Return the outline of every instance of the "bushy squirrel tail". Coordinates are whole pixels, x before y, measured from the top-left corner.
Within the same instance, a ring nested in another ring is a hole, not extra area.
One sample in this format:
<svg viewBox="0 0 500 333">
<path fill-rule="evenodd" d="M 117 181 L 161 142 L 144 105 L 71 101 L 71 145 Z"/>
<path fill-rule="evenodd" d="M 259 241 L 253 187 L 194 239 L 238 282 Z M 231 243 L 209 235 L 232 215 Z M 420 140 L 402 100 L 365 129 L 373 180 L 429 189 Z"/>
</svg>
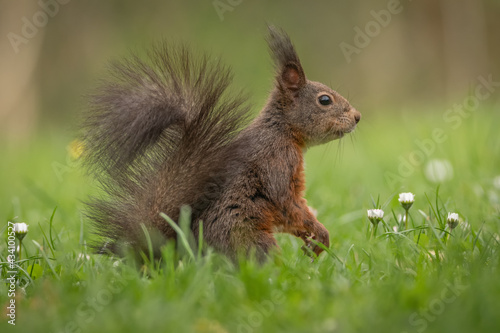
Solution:
<svg viewBox="0 0 500 333">
<path fill-rule="evenodd" d="M 144 236 L 143 224 L 150 230 L 155 230 L 163 238 L 175 237 L 175 231 L 158 215 L 161 211 L 177 222 L 180 206 L 189 205 L 193 208 L 193 220 L 210 202 L 210 196 L 216 195 L 221 184 L 224 165 L 230 153 L 227 148 L 239 131 L 246 124 L 248 111 L 243 98 L 230 96 L 226 91 L 232 79 L 229 69 L 206 56 L 196 57 L 184 46 L 170 47 L 164 42 L 154 47 L 144 60 L 137 56 L 112 64 L 108 77 L 91 97 L 89 110 L 85 116 L 83 128 L 84 164 L 102 187 L 102 194 L 94 197 L 87 204 L 87 214 L 92 222 L 93 230 L 106 245 L 95 244 L 104 251 L 118 252 L 121 244 L 143 248 Z"/>
</svg>

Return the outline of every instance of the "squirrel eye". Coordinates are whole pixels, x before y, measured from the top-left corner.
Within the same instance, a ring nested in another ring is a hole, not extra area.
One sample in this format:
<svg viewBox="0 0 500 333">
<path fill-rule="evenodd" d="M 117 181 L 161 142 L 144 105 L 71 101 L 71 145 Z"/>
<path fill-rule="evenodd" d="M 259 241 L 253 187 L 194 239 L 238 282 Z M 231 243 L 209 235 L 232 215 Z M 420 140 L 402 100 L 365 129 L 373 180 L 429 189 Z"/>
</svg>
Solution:
<svg viewBox="0 0 500 333">
<path fill-rule="evenodd" d="M 324 106 L 332 104 L 332 99 L 327 95 L 323 95 L 319 96 L 318 100 L 321 105 L 326 105 Z"/>
</svg>

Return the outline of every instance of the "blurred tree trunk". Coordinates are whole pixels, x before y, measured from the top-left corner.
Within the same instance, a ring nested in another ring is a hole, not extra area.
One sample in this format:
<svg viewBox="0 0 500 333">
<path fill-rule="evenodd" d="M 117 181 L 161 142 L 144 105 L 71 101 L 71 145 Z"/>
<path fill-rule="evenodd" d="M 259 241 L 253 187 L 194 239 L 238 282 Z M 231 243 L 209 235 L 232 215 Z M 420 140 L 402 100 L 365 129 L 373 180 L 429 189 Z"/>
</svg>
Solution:
<svg viewBox="0 0 500 333">
<path fill-rule="evenodd" d="M 478 76 L 482 74 L 487 74 L 491 71 L 488 48 L 486 21 L 482 0 L 440 0 L 443 22 L 444 61 L 445 65 L 446 81 L 446 86 L 448 98 L 453 99 L 468 92 Z"/>
<path fill-rule="evenodd" d="M 18 53 L 9 39 L 8 34 L 13 33 L 23 38 L 22 30 L 24 17 L 31 21 L 34 13 L 40 10 L 35 1 L 14 1 L 3 3 L 0 13 L 0 30 L 4 32 L 0 45 L 0 74 L 0 89 L 1 93 L 0 104 L 0 123 L 1 137 L 10 140 L 18 140 L 28 138 L 34 130 L 38 116 L 39 103 L 37 86 L 34 79 L 34 74 L 43 40 L 43 29 L 39 29 L 32 38 L 26 38 L 27 42 L 18 44 Z"/>
</svg>

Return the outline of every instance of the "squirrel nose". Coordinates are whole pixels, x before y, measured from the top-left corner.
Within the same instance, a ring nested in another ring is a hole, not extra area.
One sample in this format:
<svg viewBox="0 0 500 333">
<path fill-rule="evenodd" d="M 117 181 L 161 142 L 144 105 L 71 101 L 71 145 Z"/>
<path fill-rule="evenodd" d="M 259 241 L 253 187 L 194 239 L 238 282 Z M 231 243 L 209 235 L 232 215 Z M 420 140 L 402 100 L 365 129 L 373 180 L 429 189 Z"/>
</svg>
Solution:
<svg viewBox="0 0 500 333">
<path fill-rule="evenodd" d="M 357 122 L 358 124 L 361 118 L 361 114 L 358 112 L 359 113 L 355 114 L 354 118 L 355 117 L 356 124 Z"/>
<path fill-rule="evenodd" d="M 354 113 L 354 118 L 356 123 L 360 123 L 359 122 L 361 118 L 361 113 L 355 109 L 353 107 L 350 111 Z"/>
</svg>

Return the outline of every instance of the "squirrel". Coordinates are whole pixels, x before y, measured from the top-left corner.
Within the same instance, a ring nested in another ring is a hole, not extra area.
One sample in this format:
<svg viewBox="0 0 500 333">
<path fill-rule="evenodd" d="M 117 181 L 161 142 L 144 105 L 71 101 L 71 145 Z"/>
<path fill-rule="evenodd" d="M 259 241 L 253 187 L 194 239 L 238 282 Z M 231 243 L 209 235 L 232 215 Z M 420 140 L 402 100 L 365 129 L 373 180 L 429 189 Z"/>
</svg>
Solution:
<svg viewBox="0 0 500 333">
<path fill-rule="evenodd" d="M 229 68 L 206 55 L 197 57 L 184 46 L 171 46 L 163 41 L 155 45 L 144 59 L 136 55 L 112 64 L 109 77 L 90 98 L 90 106 L 83 122 L 84 163 L 103 189 L 104 195 L 93 197 L 87 204 L 87 213 L 95 232 L 104 243 L 97 245 L 101 252 L 119 253 L 124 245 L 148 253 L 144 227 L 152 234 L 155 255 L 160 255 L 158 247 L 166 241 L 176 239 L 176 232 L 159 213 L 163 213 L 178 222 L 181 206 L 191 207 L 191 230 L 197 240 L 201 222 L 203 243 L 233 259 L 254 254 L 259 261 L 266 260 L 270 251 L 278 248 L 273 232 L 285 232 L 301 238 L 312 252 L 318 255 L 324 250 L 317 243 L 329 248 L 329 232 L 316 218 L 303 197 L 305 189 L 304 154 L 307 148 L 341 138 L 355 129 L 362 116 L 344 97 L 324 84 L 307 80 L 296 51 L 289 37 L 281 28 L 269 27 L 267 40 L 276 70 L 274 86 L 265 105 L 256 118 L 250 120 L 250 109 L 241 95 L 228 92 L 232 76 Z"/>
</svg>

